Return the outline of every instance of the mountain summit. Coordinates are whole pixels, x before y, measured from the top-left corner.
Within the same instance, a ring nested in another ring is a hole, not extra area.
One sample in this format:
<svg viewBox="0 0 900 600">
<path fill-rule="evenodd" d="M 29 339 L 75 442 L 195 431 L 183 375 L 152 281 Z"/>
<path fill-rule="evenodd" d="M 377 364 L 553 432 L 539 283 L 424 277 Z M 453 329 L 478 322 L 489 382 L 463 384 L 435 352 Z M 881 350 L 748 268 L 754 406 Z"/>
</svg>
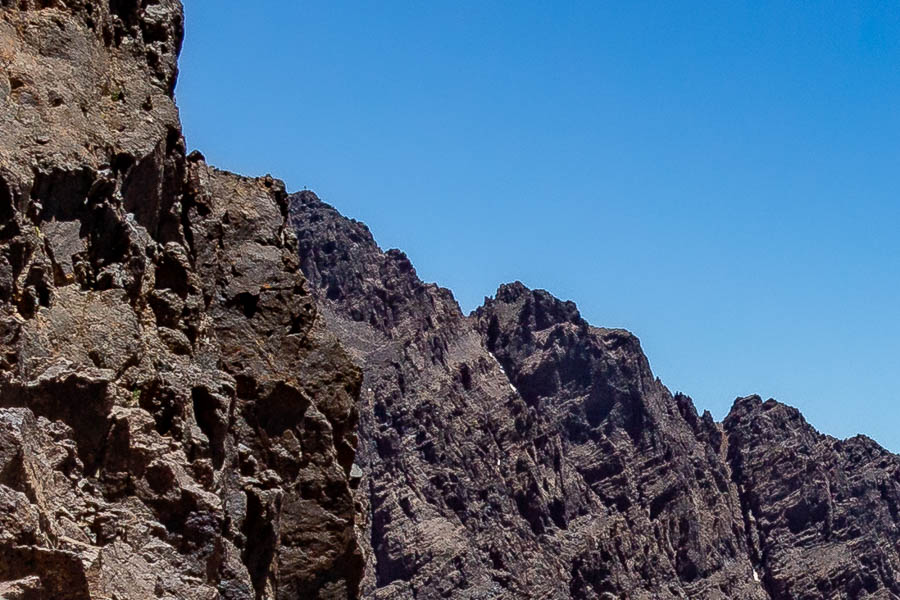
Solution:
<svg viewBox="0 0 900 600">
<path fill-rule="evenodd" d="M 362 585 L 365 598 L 625 598 L 792 599 L 900 597 L 900 460 L 864 437 L 841 441 L 817 433 L 794 408 L 755 397 L 739 398 L 723 424 L 697 412 L 690 398 L 672 393 L 653 375 L 637 338 L 625 330 L 591 327 L 573 304 L 517 282 L 504 285 L 469 317 L 462 314 L 450 291 L 420 281 L 403 253 L 379 250 L 366 226 L 343 217 L 308 191 L 290 196 L 290 216 L 299 241 L 301 265 L 329 327 L 363 367 L 358 457 L 364 476 L 357 491 L 359 536 L 369 566 Z"/>
</svg>

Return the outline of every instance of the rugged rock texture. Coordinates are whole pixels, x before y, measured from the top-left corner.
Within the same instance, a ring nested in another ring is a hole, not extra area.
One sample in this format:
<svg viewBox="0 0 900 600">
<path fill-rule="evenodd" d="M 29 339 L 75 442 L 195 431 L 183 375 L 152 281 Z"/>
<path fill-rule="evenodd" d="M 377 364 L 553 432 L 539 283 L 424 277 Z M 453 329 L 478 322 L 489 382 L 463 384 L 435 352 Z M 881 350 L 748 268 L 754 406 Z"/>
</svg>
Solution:
<svg viewBox="0 0 900 600">
<path fill-rule="evenodd" d="M 730 440 L 729 456 L 741 494 L 755 555 L 762 560 L 765 585 L 773 598 L 807 600 L 818 598 L 900 598 L 900 459 L 862 435 L 843 441 L 817 433 L 795 409 L 771 400 L 764 402 L 758 397 L 739 399 L 724 422 Z"/>
<path fill-rule="evenodd" d="M 626 331 L 592 328 L 580 317 L 574 304 L 561 302 L 545 292 L 528 290 L 520 284 L 505 285 L 474 316 L 487 348 L 496 355 L 529 407 L 529 418 L 539 433 L 553 432 L 555 452 L 569 468 L 556 468 L 547 457 L 543 466 L 546 474 L 565 473 L 590 501 L 586 503 L 564 488 L 556 498 L 536 483 L 518 503 L 525 506 L 536 531 L 552 525 L 554 503 L 559 516 L 554 523 L 585 542 L 585 551 L 572 553 L 570 592 L 579 598 L 608 594 L 641 597 L 640 589 L 647 589 L 647 597 L 764 598 L 747 553 L 742 516 L 727 464 L 722 461 L 722 434 L 708 413 L 699 418 L 689 398 L 673 395 L 653 376 L 637 339 Z M 569 524 L 569 515 L 588 515 L 587 519 Z M 538 445 L 539 456 L 548 454 Z M 603 527 L 595 523 L 602 514 Z"/>
<path fill-rule="evenodd" d="M 429 599 L 433 598 L 726 599 L 900 598 L 900 460 L 866 438 L 837 441 L 814 431 L 793 408 L 754 397 L 741 399 L 721 425 L 655 379 L 634 335 L 588 325 L 573 304 L 516 284 L 505 285 L 474 314 L 464 316 L 449 291 L 421 282 L 403 253 L 381 251 L 364 225 L 344 218 L 309 192 L 289 197 L 273 178 L 247 179 L 212 169 L 199 154 L 186 155 L 173 94 L 182 29 L 181 5 L 175 0 L 0 0 L 0 597 L 31 600 L 144 599 Z"/>
<path fill-rule="evenodd" d="M 300 275 L 294 234 L 286 227 L 287 203 L 282 184 L 269 178 L 251 180 L 210 169 L 199 155 L 186 156 L 173 94 L 182 30 L 182 8 L 176 0 L 15 0 L 0 1 L 0 401 L 0 597 L 48 599 L 127 598 L 354 598 L 363 568 L 354 533 L 354 508 L 349 483 L 354 451 L 360 373 L 325 329 Z"/>
<path fill-rule="evenodd" d="M 758 599 L 898 597 L 898 459 L 867 440 L 836 441 L 816 433 L 790 407 L 753 398 L 739 400 L 724 425 L 697 413 L 689 397 L 671 394 L 652 374 L 637 339 L 626 331 L 590 327 L 573 304 L 517 284 L 505 285 L 471 316 L 463 316 L 449 291 L 421 282 L 401 251 L 381 252 L 365 225 L 344 218 L 308 191 L 291 197 L 291 214 L 300 244 L 301 264 L 329 325 L 364 367 L 358 460 L 364 475 L 358 492 L 360 535 L 369 564 L 362 590 L 368 598 L 701 598 Z"/>
</svg>

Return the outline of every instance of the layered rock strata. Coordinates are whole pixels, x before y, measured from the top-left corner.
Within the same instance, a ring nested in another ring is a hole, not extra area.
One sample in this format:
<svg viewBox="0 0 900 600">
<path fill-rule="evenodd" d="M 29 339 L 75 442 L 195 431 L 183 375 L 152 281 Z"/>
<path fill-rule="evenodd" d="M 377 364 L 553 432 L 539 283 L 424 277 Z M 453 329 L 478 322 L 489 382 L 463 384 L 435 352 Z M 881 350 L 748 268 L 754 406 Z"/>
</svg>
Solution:
<svg viewBox="0 0 900 600">
<path fill-rule="evenodd" d="M 670 393 L 654 376 L 636 338 L 626 331 L 592 327 L 581 318 L 575 305 L 516 283 L 503 286 L 472 315 L 464 316 L 449 291 L 420 281 L 406 256 L 395 250 L 381 252 L 365 225 L 345 218 L 307 191 L 291 197 L 291 217 L 300 242 L 301 264 L 328 324 L 363 367 L 359 459 L 364 476 L 358 492 L 360 536 L 369 564 L 362 589 L 367 598 L 680 598 L 763 599 L 899 597 L 897 493 L 900 489 L 900 460 L 866 439 L 838 441 L 814 432 L 791 407 L 753 397 L 739 400 L 723 424 L 698 414 L 688 396 Z"/>
</svg>

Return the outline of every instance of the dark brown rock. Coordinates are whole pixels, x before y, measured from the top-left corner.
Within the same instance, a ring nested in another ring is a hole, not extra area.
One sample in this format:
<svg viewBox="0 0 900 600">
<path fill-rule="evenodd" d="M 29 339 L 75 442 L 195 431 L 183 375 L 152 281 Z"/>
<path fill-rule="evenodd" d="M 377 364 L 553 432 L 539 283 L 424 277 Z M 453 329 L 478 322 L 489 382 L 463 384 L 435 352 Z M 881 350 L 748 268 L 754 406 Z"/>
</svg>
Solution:
<svg viewBox="0 0 900 600">
<path fill-rule="evenodd" d="M 421 282 L 406 257 L 398 251 L 381 252 L 365 225 L 344 218 L 307 191 L 291 197 L 291 216 L 299 238 L 302 266 L 329 326 L 364 366 L 358 459 L 363 475 L 357 494 L 361 540 L 369 562 L 362 591 L 368 598 L 779 598 L 896 598 L 897 594 L 897 458 L 865 438 L 840 442 L 814 432 L 796 411 L 770 401 L 739 400 L 724 425 L 697 413 L 689 397 L 671 394 L 652 374 L 637 338 L 625 331 L 592 327 L 581 318 L 575 305 L 516 283 L 504 286 L 470 317 L 463 316 L 449 291 Z"/>
<path fill-rule="evenodd" d="M 184 17 L 178 0 L 0 0 L 0 597 L 30 600 L 116 598 L 240 599 L 585 598 L 814 599 L 900 598 L 900 459 L 864 437 L 841 441 L 820 435 L 791 407 L 754 397 L 739 399 L 722 425 L 656 380 L 636 338 L 627 332 L 589 326 L 573 304 L 516 283 L 503 286 L 472 315 L 464 316 L 449 291 L 421 281 L 402 251 L 381 252 L 365 225 L 346 219 L 307 191 L 290 197 L 273 177 L 249 179 L 210 168 L 198 151 L 187 156 L 173 96 Z"/>
<path fill-rule="evenodd" d="M 364 365 L 359 458 L 364 474 L 358 500 L 368 514 L 361 539 L 371 560 L 364 592 L 374 598 L 501 597 L 540 598 L 663 597 L 767 597 L 753 575 L 739 502 L 720 448 L 722 434 L 710 418 L 698 418 L 687 398 L 676 399 L 654 378 L 635 338 L 626 332 L 590 328 L 573 306 L 518 284 L 507 286 L 472 317 L 464 317 L 448 291 L 420 282 L 406 257 L 397 251 L 380 252 L 364 225 L 344 219 L 309 193 L 293 196 L 292 209 L 304 270 L 323 305 L 328 324 Z"/>
<path fill-rule="evenodd" d="M 764 402 L 757 396 L 739 399 L 724 422 L 729 441 L 729 454 L 750 528 L 754 552 L 762 560 L 765 585 L 774 599 L 853 598 L 900 598 L 900 459 L 862 435 L 843 441 L 817 433 L 795 409 L 772 400 Z"/>
<path fill-rule="evenodd" d="M 247 179 L 208 168 L 200 155 L 186 156 L 173 94 L 183 19 L 179 1 L 2 1 L 0 14 L 0 396 L 0 596 L 32 599 L 143 598 L 355 598 L 363 566 L 354 533 L 354 508 L 349 483 L 354 451 L 360 374 L 323 325 L 299 271 L 295 238 L 288 227 L 284 186 L 271 178 Z"/>
</svg>

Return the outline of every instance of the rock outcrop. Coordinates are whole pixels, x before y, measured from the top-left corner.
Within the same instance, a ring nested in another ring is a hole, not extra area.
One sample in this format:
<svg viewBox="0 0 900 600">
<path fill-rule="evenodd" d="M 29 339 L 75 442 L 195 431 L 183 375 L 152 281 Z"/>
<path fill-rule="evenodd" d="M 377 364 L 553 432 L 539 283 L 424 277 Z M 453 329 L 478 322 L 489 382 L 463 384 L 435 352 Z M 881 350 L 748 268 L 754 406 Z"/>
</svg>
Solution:
<svg viewBox="0 0 900 600">
<path fill-rule="evenodd" d="M 840 442 L 814 432 L 792 408 L 754 398 L 739 400 L 723 425 L 697 412 L 688 396 L 671 394 L 652 374 L 637 338 L 625 331 L 592 327 L 581 318 L 575 305 L 516 283 L 503 286 L 470 316 L 463 316 L 449 291 L 421 282 L 405 255 L 395 250 L 381 252 L 365 225 L 345 218 L 308 191 L 291 196 L 291 215 L 299 240 L 302 267 L 330 327 L 363 366 L 359 458 L 363 479 L 358 491 L 360 538 L 369 564 L 362 588 L 367 598 L 653 598 L 762 599 L 899 597 L 897 494 L 900 490 L 900 460 L 866 439 Z"/>
<path fill-rule="evenodd" d="M 900 598 L 900 459 L 863 435 L 842 441 L 816 432 L 794 408 L 755 396 L 739 399 L 724 422 L 730 445 L 728 454 L 744 507 L 753 554 L 760 558 L 764 582 L 772 598 L 806 600 L 821 598 Z"/>
<path fill-rule="evenodd" d="M 345 218 L 308 191 L 289 197 L 277 179 L 240 177 L 209 167 L 200 153 L 187 155 L 173 94 L 184 21 L 178 0 L 0 0 L 0 597 L 25 600 L 174 599 L 296 599 L 571 598 L 595 600 L 688 598 L 762 600 L 900 598 L 900 459 L 863 436 L 843 441 L 819 434 L 791 407 L 754 397 L 739 399 L 723 424 L 697 413 L 689 397 L 672 393 L 653 375 L 637 339 L 626 331 L 591 327 L 573 305 L 518 283 L 504 285 L 473 314 L 463 315 L 450 291 L 420 281 L 404 253 L 380 250 L 365 225 Z"/>
<path fill-rule="evenodd" d="M 354 452 L 360 373 L 324 326 L 300 273 L 294 234 L 286 225 L 287 201 L 282 184 L 270 178 L 248 179 L 211 169 L 198 153 L 187 157 L 173 95 L 184 18 L 179 1 L 0 0 L 0 443 L 0 597 L 48 599 L 151 598 L 355 598 L 363 567 L 353 528 L 354 508 L 349 484 Z"/>
</svg>

